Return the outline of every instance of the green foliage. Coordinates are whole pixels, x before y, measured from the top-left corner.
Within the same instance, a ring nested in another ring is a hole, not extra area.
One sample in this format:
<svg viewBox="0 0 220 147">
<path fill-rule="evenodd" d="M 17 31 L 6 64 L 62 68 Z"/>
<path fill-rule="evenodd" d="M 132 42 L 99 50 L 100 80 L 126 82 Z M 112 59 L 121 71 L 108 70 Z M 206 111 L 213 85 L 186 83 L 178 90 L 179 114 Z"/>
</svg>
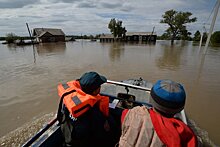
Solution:
<svg viewBox="0 0 220 147">
<path fill-rule="evenodd" d="M 190 38 L 191 32 L 188 32 L 187 30 L 186 30 L 182 31 L 182 32 L 179 38 L 179 39 L 183 40 L 187 40 L 191 41 L 192 40 L 191 36 Z"/>
<path fill-rule="evenodd" d="M 83 39 L 88 39 L 89 37 L 87 35 L 83 35 Z"/>
<path fill-rule="evenodd" d="M 197 30 L 194 35 L 193 40 L 194 41 L 195 41 L 199 42 L 201 38 L 201 33 Z M 202 35 L 202 42 L 206 42 L 207 38 L 207 33 L 204 32 Z"/>
<path fill-rule="evenodd" d="M 195 22 L 197 19 L 196 17 L 192 18 L 188 18 L 193 14 L 190 12 L 178 12 L 174 10 L 168 10 L 170 11 L 166 11 L 164 15 L 162 15 L 163 19 L 159 22 L 168 24 L 169 27 L 168 28 L 166 31 L 167 35 L 171 38 L 171 42 L 173 45 L 173 41 L 176 39 L 189 39 L 190 33 L 186 28 L 186 24 L 189 23 Z"/>
<path fill-rule="evenodd" d="M 0 37 L 0 40 L 5 40 L 5 37 Z"/>
<path fill-rule="evenodd" d="M 123 28 L 122 25 L 122 21 L 118 20 L 116 21 L 114 17 L 113 19 L 111 19 L 108 25 L 108 29 L 109 28 L 111 33 L 112 33 L 115 38 L 118 37 L 124 37 L 127 31 L 124 26 Z"/>
<path fill-rule="evenodd" d="M 89 39 L 94 39 L 94 37 L 95 36 L 91 35 L 90 34 Z"/>
<path fill-rule="evenodd" d="M 208 38 L 208 34 L 204 32 L 203 35 L 202 42 L 206 42 L 207 38 Z"/>
<path fill-rule="evenodd" d="M 220 42 L 220 31 L 217 31 L 213 33 L 211 37 L 211 42 L 215 44 L 219 44 Z"/>
<path fill-rule="evenodd" d="M 98 34 L 96 35 L 95 36 L 96 39 L 100 38 L 101 34 Z"/>
<path fill-rule="evenodd" d="M 7 34 L 6 35 L 5 39 L 7 43 L 14 43 L 15 41 L 16 40 L 20 38 L 13 33 L 9 33 Z"/>
<path fill-rule="evenodd" d="M 197 30 L 194 35 L 193 40 L 194 41 L 200 41 L 201 35 L 201 33 Z"/>
<path fill-rule="evenodd" d="M 162 34 L 161 36 L 157 36 L 157 40 L 169 40 L 170 38 L 167 33 Z"/>
</svg>

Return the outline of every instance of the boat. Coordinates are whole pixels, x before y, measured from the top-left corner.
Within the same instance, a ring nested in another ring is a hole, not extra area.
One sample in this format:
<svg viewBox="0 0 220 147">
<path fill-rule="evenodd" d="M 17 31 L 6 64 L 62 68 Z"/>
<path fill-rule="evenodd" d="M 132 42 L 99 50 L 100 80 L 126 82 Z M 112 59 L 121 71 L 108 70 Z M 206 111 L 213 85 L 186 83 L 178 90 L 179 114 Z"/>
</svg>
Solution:
<svg viewBox="0 0 220 147">
<path fill-rule="evenodd" d="M 119 129 L 118 130 L 119 133 L 117 135 L 119 140 L 120 134 L 120 128 L 121 124 L 120 119 L 122 110 L 126 108 L 126 109 L 130 109 L 136 106 L 144 106 L 151 107 L 151 104 L 149 102 L 150 94 L 150 90 L 153 85 L 149 82 L 141 78 L 139 79 L 135 79 L 125 80 L 120 82 L 108 80 L 107 81 L 106 83 L 102 85 L 101 90 L 101 95 L 108 96 L 110 100 L 109 105 L 109 111 L 110 113 L 115 119 Z M 45 126 L 23 145 L 23 147 L 31 146 L 35 147 L 36 146 L 42 146 L 40 147 L 49 146 L 62 146 L 63 142 L 60 126 L 58 125 L 58 121 L 56 117 L 49 122 L 45 125 Z M 187 124 L 187 119 L 183 109 L 181 112 L 176 115 L 176 117 L 177 117 Z"/>
<path fill-rule="evenodd" d="M 98 40 L 94 39 L 89 40 L 92 42 L 96 42 Z"/>
<path fill-rule="evenodd" d="M 20 46 L 27 45 L 39 44 L 39 42 L 35 41 L 29 41 L 19 40 L 21 41 L 18 41 L 17 40 L 16 45 Z"/>
</svg>

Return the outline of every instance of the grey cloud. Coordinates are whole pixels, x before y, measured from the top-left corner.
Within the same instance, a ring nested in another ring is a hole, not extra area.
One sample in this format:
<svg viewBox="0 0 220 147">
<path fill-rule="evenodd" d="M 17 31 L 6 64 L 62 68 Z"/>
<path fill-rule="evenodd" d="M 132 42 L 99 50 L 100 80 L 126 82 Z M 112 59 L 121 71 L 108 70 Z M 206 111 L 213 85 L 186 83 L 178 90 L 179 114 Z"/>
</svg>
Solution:
<svg viewBox="0 0 220 147">
<path fill-rule="evenodd" d="M 89 2 L 84 2 L 82 3 L 81 3 L 77 6 L 80 8 L 93 8 L 97 6 L 93 3 Z"/>
<path fill-rule="evenodd" d="M 2 9 L 6 8 L 10 8 L 8 9 L 15 8 L 21 8 L 27 5 L 34 4 L 38 2 L 37 0 L 12 0 L 8 1 L 0 1 L 0 8 L 4 8 Z"/>
<path fill-rule="evenodd" d="M 71 3 L 75 1 L 81 1 L 79 0 L 61 0 L 62 2 L 67 3 Z"/>
<path fill-rule="evenodd" d="M 131 6 L 125 6 L 121 8 L 121 11 L 127 12 L 131 12 L 134 8 Z"/>
<path fill-rule="evenodd" d="M 21 15 L 17 17 L 24 18 L 30 18 L 35 19 L 35 18 L 39 19 L 43 17 L 37 16 L 33 16 L 29 15 L 31 16 Z"/>
<path fill-rule="evenodd" d="M 54 19 L 47 21 L 50 22 L 59 23 L 69 21 L 69 19 L 65 19 L 59 18 L 61 19 Z"/>
<path fill-rule="evenodd" d="M 160 0 L 149 1 L 145 0 L 134 1 L 120 0 L 0 0 L 0 9 L 1 13 L 0 18 L 0 36 L 4 35 L 9 32 L 14 32 L 18 35 L 27 35 L 27 29 L 25 23 L 28 22 L 31 28 L 38 27 L 58 27 L 63 28 L 67 32 L 76 33 L 105 32 L 109 32 L 107 25 L 111 18 L 116 18 L 122 20 L 124 25 L 128 31 L 152 31 L 153 26 L 156 26 L 155 30 L 158 34 L 163 33 L 167 26 L 159 23 L 163 13 L 167 10 L 174 8 L 179 11 L 189 11 L 193 13 L 193 17 L 198 17 L 198 22 L 191 25 L 189 30 L 193 30 L 197 28 L 202 28 L 201 24 L 206 21 L 214 5 L 215 1 L 210 2 L 206 2 L 206 0 L 195 0 L 197 1 L 188 0 L 184 1 L 180 0 L 175 1 L 171 0 L 164 1 Z M 215 27 L 215 28 L 219 30 L 219 20 L 218 18 Z M 7 8 L 16 8 L 14 9 L 9 9 Z M 88 10 L 84 8 L 91 8 Z M 210 22 L 212 17 L 209 18 Z M 7 9 L 1 9 L 6 7 Z M 23 9 L 16 9 L 21 8 Z"/>
<path fill-rule="evenodd" d="M 114 8 L 122 7 L 122 4 L 120 3 L 110 3 L 102 2 L 101 5 L 102 6 L 105 8 L 113 9 Z"/>
<path fill-rule="evenodd" d="M 53 3 L 63 2 L 64 3 L 72 3 L 76 1 L 81 1 L 79 0 L 47 0 L 48 2 Z"/>
</svg>

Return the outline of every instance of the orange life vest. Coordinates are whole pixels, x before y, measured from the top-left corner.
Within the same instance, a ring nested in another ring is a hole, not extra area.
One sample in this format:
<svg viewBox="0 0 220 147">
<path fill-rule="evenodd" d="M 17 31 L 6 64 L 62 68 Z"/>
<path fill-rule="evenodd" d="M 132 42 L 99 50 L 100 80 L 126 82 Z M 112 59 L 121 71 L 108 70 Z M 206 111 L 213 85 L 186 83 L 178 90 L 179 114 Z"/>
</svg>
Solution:
<svg viewBox="0 0 220 147">
<path fill-rule="evenodd" d="M 97 96 L 93 96 L 85 93 L 81 90 L 81 87 L 79 81 L 73 80 L 75 81 L 70 81 L 64 84 L 59 84 L 58 87 L 58 94 L 61 98 L 65 93 L 67 93 L 71 91 L 75 91 L 65 96 L 64 97 L 63 102 L 69 111 L 72 116 L 76 118 L 78 117 L 87 111 L 97 103 L 98 103 L 99 108 L 103 115 L 107 117 L 109 114 L 109 98 L 105 96 L 102 96 L 98 94 Z"/>
</svg>

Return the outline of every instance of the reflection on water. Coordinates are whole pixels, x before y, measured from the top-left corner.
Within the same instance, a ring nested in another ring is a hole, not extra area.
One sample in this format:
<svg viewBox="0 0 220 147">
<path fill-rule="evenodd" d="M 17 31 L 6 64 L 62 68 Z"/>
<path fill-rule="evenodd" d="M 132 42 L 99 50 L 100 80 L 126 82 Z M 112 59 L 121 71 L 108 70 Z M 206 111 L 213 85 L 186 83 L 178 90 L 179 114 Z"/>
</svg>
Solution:
<svg viewBox="0 0 220 147">
<path fill-rule="evenodd" d="M 164 68 L 167 69 L 167 68 L 171 70 L 175 70 L 179 67 L 180 63 L 182 48 L 181 46 L 174 46 L 176 47 L 172 46 L 164 45 L 165 46 L 161 46 L 162 52 L 163 52 L 161 57 L 159 57 L 156 61 L 158 67 L 162 69 Z"/>
<path fill-rule="evenodd" d="M 82 73 L 93 70 L 105 75 L 108 79 L 120 81 L 123 80 L 142 77 L 148 81 L 154 82 L 159 79 L 172 79 L 181 82 L 185 86 L 187 93 L 186 111 L 189 117 L 201 128 L 207 131 L 216 144 L 220 144 L 220 131 L 218 126 L 220 122 L 219 92 L 220 82 L 220 49 L 217 47 L 213 48 L 209 48 L 205 60 L 201 63 L 201 55 L 203 48 L 199 50 L 198 46 L 193 46 L 191 42 L 178 42 L 173 46 L 170 45 L 170 41 L 158 41 L 155 45 L 151 44 L 123 43 L 105 43 L 85 41 L 80 41 L 61 43 L 53 43 L 34 45 L 36 62 L 33 62 L 34 58 L 33 53 L 33 46 L 13 46 L 0 44 L 0 137 L 28 122 L 32 121 L 36 118 L 56 111 L 58 105 L 57 86 L 58 82 L 65 82 L 80 77 Z"/>
<path fill-rule="evenodd" d="M 18 46 L 15 44 L 8 44 L 4 46 L 8 46 L 7 47 L 9 50 L 10 51 L 13 53 L 15 53 L 22 50 L 24 51 L 30 47 L 31 46 L 33 45 L 23 46 Z"/>
<path fill-rule="evenodd" d="M 58 42 L 56 43 L 44 43 L 36 45 L 37 52 L 39 56 L 46 55 L 51 55 L 64 53 L 66 49 L 66 43 L 64 42 Z"/>
<path fill-rule="evenodd" d="M 124 44 L 122 43 L 110 43 L 109 54 L 110 59 L 113 61 L 119 61 L 124 52 Z"/>
</svg>

